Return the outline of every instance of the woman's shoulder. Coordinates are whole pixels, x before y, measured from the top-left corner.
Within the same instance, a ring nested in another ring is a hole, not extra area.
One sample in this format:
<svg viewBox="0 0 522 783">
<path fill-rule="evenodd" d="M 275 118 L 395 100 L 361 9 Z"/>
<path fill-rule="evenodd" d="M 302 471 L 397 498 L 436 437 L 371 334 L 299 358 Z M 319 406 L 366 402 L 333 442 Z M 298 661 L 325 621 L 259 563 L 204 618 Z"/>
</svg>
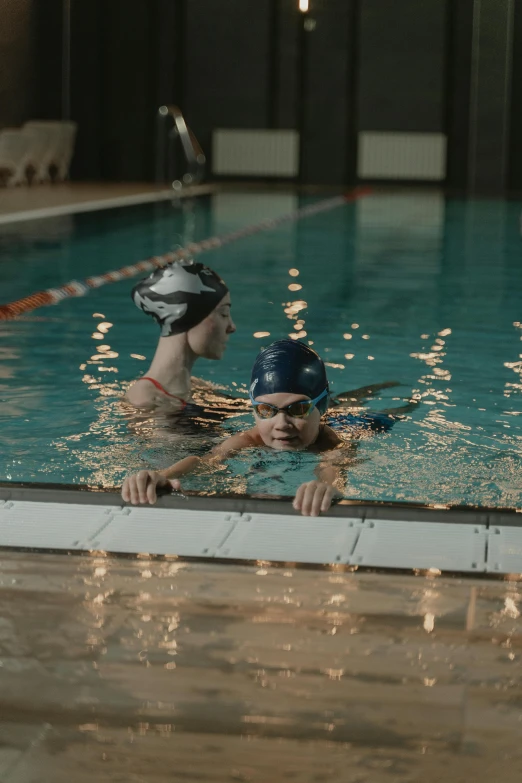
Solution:
<svg viewBox="0 0 522 783">
<path fill-rule="evenodd" d="M 154 387 L 150 387 L 146 384 L 138 380 L 131 384 L 122 397 L 122 402 L 124 402 L 135 407 L 144 408 L 151 408 L 155 407 L 156 401 L 158 396 Z"/>
<path fill-rule="evenodd" d="M 166 390 L 158 381 L 153 378 L 145 376 L 136 380 L 130 385 L 122 399 L 135 407 L 152 409 L 158 407 L 171 409 L 183 409 L 190 401 L 192 396 L 190 392 L 186 393 L 173 394 Z"/>
</svg>

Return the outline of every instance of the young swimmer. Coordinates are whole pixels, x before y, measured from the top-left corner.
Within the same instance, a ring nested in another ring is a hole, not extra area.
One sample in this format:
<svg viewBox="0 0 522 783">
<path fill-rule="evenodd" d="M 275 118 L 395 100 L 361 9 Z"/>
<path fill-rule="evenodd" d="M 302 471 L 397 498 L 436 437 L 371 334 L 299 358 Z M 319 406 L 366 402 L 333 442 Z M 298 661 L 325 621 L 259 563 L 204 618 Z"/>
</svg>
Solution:
<svg viewBox="0 0 522 783">
<path fill-rule="evenodd" d="M 229 336 L 237 330 L 230 314 L 231 303 L 230 294 L 225 283 L 214 271 L 202 264 L 189 261 L 178 261 L 157 270 L 134 286 L 131 296 L 136 306 L 155 319 L 161 328 L 161 333 L 153 360 L 147 372 L 129 387 L 122 400 L 145 414 L 158 410 L 177 416 L 179 412 L 204 418 L 213 417 L 217 421 L 244 408 L 244 399 L 217 392 L 212 385 L 198 379 L 191 378 L 192 367 L 198 358 L 221 359 L 226 348 Z M 350 403 L 362 403 L 378 390 L 397 385 L 396 381 L 367 386 L 341 394 L 331 400 L 332 406 L 343 406 Z M 204 391 L 204 407 L 192 402 L 193 392 Z M 208 409 L 208 393 L 211 388 L 214 403 Z"/>
<path fill-rule="evenodd" d="M 201 263 L 183 261 L 173 263 L 155 271 L 133 288 L 131 296 L 137 307 L 154 318 L 161 328 L 161 334 L 153 360 L 145 375 L 135 381 L 126 392 L 124 401 L 139 409 L 168 408 L 172 410 L 185 410 L 192 396 L 191 370 L 195 361 L 200 357 L 211 359 L 222 359 L 229 336 L 237 330 L 230 315 L 231 301 L 227 286 L 215 272 Z"/>
<path fill-rule="evenodd" d="M 126 478 L 122 488 L 122 500 L 135 504 L 156 502 L 156 488 L 171 487 L 176 490 L 181 490 L 179 478 L 195 469 L 222 462 L 244 448 L 265 447 L 281 451 L 297 451 L 306 450 L 323 454 L 321 462 L 316 469 L 317 479 L 303 483 L 298 489 L 292 505 L 304 515 L 316 516 L 328 510 L 333 499 L 342 497 L 342 480 L 339 453 L 346 444 L 331 427 L 320 421 L 328 406 L 329 386 L 323 361 L 312 349 L 297 341 L 285 339 L 273 343 L 259 354 L 252 370 L 249 395 L 254 409 L 255 426 L 246 431 L 229 437 L 203 457 L 190 456 L 161 471 L 141 471 Z"/>
</svg>

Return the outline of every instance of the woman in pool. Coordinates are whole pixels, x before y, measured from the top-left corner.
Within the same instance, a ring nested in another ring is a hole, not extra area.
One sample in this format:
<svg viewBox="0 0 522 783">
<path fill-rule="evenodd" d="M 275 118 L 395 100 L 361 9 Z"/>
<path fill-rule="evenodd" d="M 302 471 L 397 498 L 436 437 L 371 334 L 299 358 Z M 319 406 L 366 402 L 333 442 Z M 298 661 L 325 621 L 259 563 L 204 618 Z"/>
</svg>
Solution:
<svg viewBox="0 0 522 783">
<path fill-rule="evenodd" d="M 298 489 L 292 505 L 304 515 L 316 516 L 328 510 L 333 500 L 342 496 L 343 483 L 342 470 L 351 444 L 341 438 L 334 429 L 321 420 L 328 407 L 329 387 L 323 360 L 311 349 L 301 342 L 283 339 L 273 343 L 258 355 L 252 371 L 249 395 L 254 409 L 255 425 L 250 429 L 227 438 L 203 457 L 190 456 L 161 471 L 140 471 L 127 477 L 122 488 L 123 501 L 134 503 L 154 503 L 156 499 L 156 488 L 171 488 L 181 490 L 179 478 L 198 468 L 205 468 L 225 460 L 243 449 L 257 447 L 286 451 L 309 450 L 323 455 L 316 469 L 317 479 L 303 483 Z M 385 431 L 393 425 L 394 419 L 388 414 L 368 414 L 351 417 L 351 425 Z"/>
<path fill-rule="evenodd" d="M 129 387 L 123 399 L 137 409 L 146 412 L 158 409 L 169 414 L 181 411 L 206 416 L 211 414 L 206 408 L 191 404 L 192 386 L 191 370 L 197 358 L 221 359 L 225 351 L 229 336 L 237 330 L 230 314 L 231 305 L 230 294 L 224 281 L 212 270 L 203 264 L 190 261 L 179 261 L 157 270 L 134 286 L 131 295 L 135 305 L 154 318 L 161 328 L 161 333 L 153 360 L 147 372 Z M 359 404 L 380 390 L 398 384 L 395 382 L 388 382 L 364 387 L 340 394 L 331 401 L 333 405 Z M 214 401 L 219 404 L 210 406 L 219 420 L 244 407 L 244 399 L 214 391 Z M 197 378 L 198 390 L 215 388 Z"/>
<path fill-rule="evenodd" d="M 152 363 L 144 376 L 136 380 L 126 392 L 124 400 L 139 409 L 166 408 L 176 411 L 185 408 L 192 395 L 191 371 L 196 360 L 201 357 L 209 359 L 221 359 L 226 349 L 228 338 L 236 329 L 230 313 L 231 303 L 229 291 L 222 279 L 211 269 L 200 263 L 184 261 L 173 263 L 154 272 L 135 286 L 131 295 L 136 305 L 155 319 L 161 328 L 161 334 Z"/>
</svg>

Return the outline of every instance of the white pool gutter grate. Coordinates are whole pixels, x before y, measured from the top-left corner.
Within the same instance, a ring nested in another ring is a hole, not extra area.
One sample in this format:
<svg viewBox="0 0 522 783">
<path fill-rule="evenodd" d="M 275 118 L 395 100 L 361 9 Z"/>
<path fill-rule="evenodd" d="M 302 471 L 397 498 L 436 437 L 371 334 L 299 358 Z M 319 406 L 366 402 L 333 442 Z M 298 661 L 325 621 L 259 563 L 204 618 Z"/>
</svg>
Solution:
<svg viewBox="0 0 522 783">
<path fill-rule="evenodd" d="M 357 565 L 392 568 L 454 570 L 482 572 L 486 570 L 486 555 L 487 527 L 482 525 L 413 522 L 382 519 L 377 521 L 367 520 L 362 531 L 350 562 Z"/>
<path fill-rule="evenodd" d="M 240 519 L 240 514 L 209 511 L 179 510 L 143 508 L 127 508 L 120 509 L 110 524 L 89 540 L 89 549 L 123 553 L 174 554 L 187 557 L 215 557 L 220 546 L 229 536 Z"/>
<path fill-rule="evenodd" d="M 93 506 L 81 504 L 70 504 L 24 501 L 7 501 L 0 504 L 0 546 L 79 550 L 86 549 L 88 539 L 111 523 L 114 514 L 119 509 L 109 506 Z"/>
<path fill-rule="evenodd" d="M 286 562 L 327 563 L 348 562 L 356 543 L 362 524 L 360 519 L 322 517 L 316 518 L 270 514 L 252 514 L 243 514 L 215 555 L 224 558 Z"/>
<path fill-rule="evenodd" d="M 106 503 L 98 496 L 96 502 L 67 503 L 20 500 L 0 500 L 0 547 L 68 551 L 102 551 L 118 554 L 141 554 L 289 563 L 347 565 L 363 567 L 430 570 L 470 573 L 522 574 L 522 530 L 517 515 L 495 517 L 501 524 L 494 524 L 494 516 L 476 513 L 475 522 L 433 519 L 409 509 L 404 513 L 405 519 L 396 518 L 400 511 L 396 509 L 392 518 L 385 518 L 383 512 L 355 511 L 335 509 L 335 515 L 314 518 L 285 513 L 252 513 L 222 510 L 216 502 L 216 510 L 206 510 L 213 502 L 208 498 L 205 509 L 142 507 L 128 507 Z"/>
<path fill-rule="evenodd" d="M 486 571 L 494 573 L 498 573 L 517 574 L 522 572 L 522 528 L 510 526 L 492 525 L 489 530 L 488 535 L 488 551 L 487 566 Z"/>
</svg>

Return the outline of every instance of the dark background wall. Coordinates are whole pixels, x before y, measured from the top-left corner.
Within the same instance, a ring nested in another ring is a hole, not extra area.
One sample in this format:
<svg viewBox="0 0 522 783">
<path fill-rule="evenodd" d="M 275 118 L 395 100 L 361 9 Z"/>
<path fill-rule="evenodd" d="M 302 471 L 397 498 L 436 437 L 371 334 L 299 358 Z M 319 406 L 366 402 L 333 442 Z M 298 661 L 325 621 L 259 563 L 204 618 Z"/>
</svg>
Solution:
<svg viewBox="0 0 522 783">
<path fill-rule="evenodd" d="M 1 54 L 0 73 L 0 126 L 4 127 L 18 124 L 26 118 L 32 99 L 32 87 L 34 51 L 33 33 L 34 21 L 34 0 L 0 0 L 0 50 Z"/>
<path fill-rule="evenodd" d="M 71 116 L 78 124 L 77 148 L 72 175 L 80 179 L 152 180 L 154 163 L 154 114 L 160 104 L 171 99 L 175 83 L 174 70 L 177 20 L 175 3 L 149 0 L 72 0 L 70 37 L 71 49 Z"/>
<path fill-rule="evenodd" d="M 186 0 L 185 40 L 191 44 L 185 50 L 184 77 L 185 111 L 204 149 L 210 150 L 212 129 L 216 127 L 247 128 L 264 128 L 268 126 L 270 99 L 269 91 L 270 63 L 269 52 L 270 44 L 271 0 L 261 0 L 251 3 L 240 0 L 227 0 L 226 13 L 218 0 Z"/>
<path fill-rule="evenodd" d="M 449 1 L 447 6 L 446 73 L 446 127 L 449 141 L 447 152 L 447 183 L 450 188 L 459 191 L 466 191 L 468 176 L 468 149 L 470 133 L 470 105 L 472 58 L 472 44 L 474 0 L 460 0 L 456 2 Z"/>
<path fill-rule="evenodd" d="M 301 87 L 299 96 L 301 141 L 301 180 L 306 183 L 338 184 L 355 181 L 355 135 L 356 131 L 355 108 L 355 59 L 357 4 L 354 0 L 323 0 L 317 7 L 317 13 L 310 16 L 309 25 L 301 18 L 297 19 L 302 34 L 299 55 L 299 67 L 301 75 Z"/>
<path fill-rule="evenodd" d="M 70 115 L 80 125 L 72 174 L 76 179 L 151 180 L 154 176 L 155 115 L 159 104 L 173 102 L 180 105 L 208 157 L 211 153 L 211 139 L 214 128 L 297 128 L 301 137 L 300 182 L 350 185 L 356 182 L 357 133 L 363 131 L 442 132 L 448 134 L 448 188 L 464 192 L 469 178 L 470 109 L 474 0 L 310 0 L 310 14 L 299 14 L 297 0 L 70 0 Z M 31 118 L 59 118 L 67 104 L 63 91 L 62 42 L 68 32 L 62 19 L 67 0 L 0 0 L 0 127 L 19 123 Z M 522 133 L 522 81 L 514 76 L 522 71 L 522 8 L 515 4 L 509 185 L 512 191 L 522 190 L 522 155 L 518 141 Z"/>
<path fill-rule="evenodd" d="M 360 130 L 418 132 L 445 132 L 447 20 L 448 0 L 400 0 L 400 24 L 397 18 L 397 4 L 384 0 L 364 0 L 360 8 L 358 37 L 359 45 L 358 126 Z"/>
<path fill-rule="evenodd" d="M 56 0 L 0 0 L 0 127 L 18 126 L 29 119 L 36 118 L 48 119 L 60 117 L 62 93 L 62 55 L 61 46 L 62 24 L 62 4 Z"/>
<path fill-rule="evenodd" d="M 511 103 L 511 120 L 509 137 L 510 141 L 509 172 L 509 190 L 522 195 L 522 4 L 518 1 L 515 5 L 513 37 L 513 57 Z"/>
</svg>

